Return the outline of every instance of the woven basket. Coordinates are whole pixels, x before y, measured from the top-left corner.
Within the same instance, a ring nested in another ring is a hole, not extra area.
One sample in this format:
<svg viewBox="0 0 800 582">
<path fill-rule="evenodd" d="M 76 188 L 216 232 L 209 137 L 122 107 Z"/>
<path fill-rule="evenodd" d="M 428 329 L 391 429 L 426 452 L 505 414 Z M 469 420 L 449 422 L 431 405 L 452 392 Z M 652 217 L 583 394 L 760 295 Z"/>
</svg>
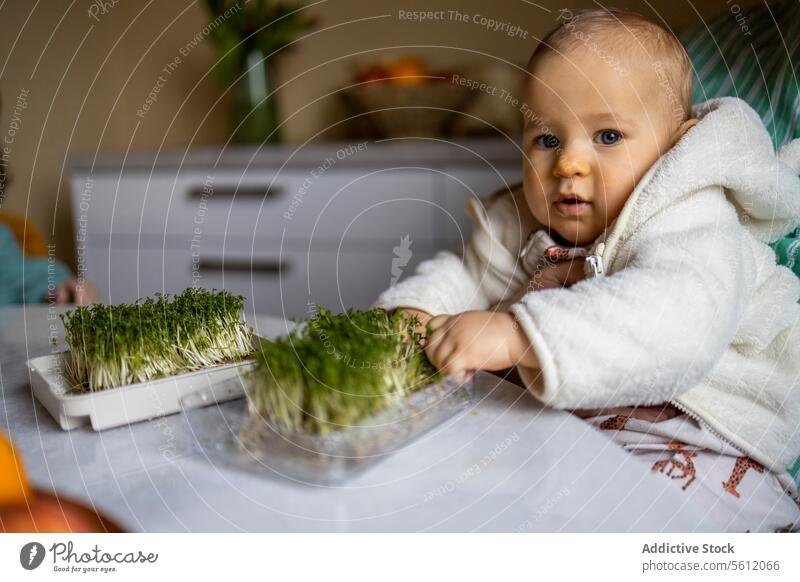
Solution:
<svg viewBox="0 0 800 582">
<path fill-rule="evenodd" d="M 465 87 L 442 82 L 428 85 L 396 86 L 382 83 L 378 83 L 346 89 L 342 94 L 354 114 L 368 113 L 365 118 L 375 133 L 383 137 L 432 137 L 445 135 L 448 124 L 473 94 Z"/>
</svg>

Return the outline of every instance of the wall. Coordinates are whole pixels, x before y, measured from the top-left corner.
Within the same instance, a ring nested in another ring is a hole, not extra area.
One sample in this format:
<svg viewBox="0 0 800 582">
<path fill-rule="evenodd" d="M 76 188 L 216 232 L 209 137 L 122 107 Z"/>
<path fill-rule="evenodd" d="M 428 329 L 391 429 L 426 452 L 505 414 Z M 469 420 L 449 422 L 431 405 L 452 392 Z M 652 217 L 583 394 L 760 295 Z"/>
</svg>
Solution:
<svg viewBox="0 0 800 582">
<path fill-rule="evenodd" d="M 50 0 L 33 3 L 28 0 L 6 0 L 0 9 L 0 89 L 5 97 L 1 133 L 15 132 L 8 151 L 15 182 L 9 189 L 2 208 L 25 215 L 55 241 L 58 255 L 73 264 L 71 217 L 64 164 L 66 152 L 180 147 L 224 143 L 228 137 L 227 103 L 210 70 L 215 53 L 201 32 L 208 21 L 204 3 L 197 0 Z M 319 0 L 308 9 L 319 18 L 316 29 L 279 63 L 280 103 L 286 122 L 284 134 L 289 141 L 302 141 L 311 137 L 334 138 L 342 135 L 341 125 L 327 129 L 344 111 L 335 90 L 350 80 L 357 65 L 398 54 L 416 53 L 441 66 L 457 66 L 476 61 L 523 64 L 540 36 L 552 27 L 561 4 L 552 0 L 507 0 L 491 3 L 478 0 L 392 2 L 385 0 Z M 641 1 L 619 0 L 613 4 L 653 15 L 676 30 L 730 8 L 724 0 L 661 0 Z M 398 10 L 455 10 L 472 17 L 476 13 L 524 27 L 526 38 L 493 32 L 471 22 L 449 21 L 416 22 L 400 19 Z M 155 84 L 163 85 L 149 111 L 137 115 Z M 163 71 L 182 51 L 186 54 L 172 71 Z M 583 0 L 572 3 L 570 9 L 597 5 Z M 18 102 L 20 114 L 11 127 L 12 110 Z M 191 46 L 199 33 L 201 43 Z"/>
</svg>

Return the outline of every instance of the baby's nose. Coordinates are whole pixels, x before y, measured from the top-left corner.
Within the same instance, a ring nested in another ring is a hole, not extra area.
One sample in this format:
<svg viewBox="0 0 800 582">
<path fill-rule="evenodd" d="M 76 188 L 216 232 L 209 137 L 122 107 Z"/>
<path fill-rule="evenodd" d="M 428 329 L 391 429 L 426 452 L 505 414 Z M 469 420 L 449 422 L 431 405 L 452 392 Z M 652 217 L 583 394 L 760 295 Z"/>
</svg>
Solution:
<svg viewBox="0 0 800 582">
<path fill-rule="evenodd" d="M 557 160 L 556 164 L 553 170 L 553 176 L 560 178 L 566 178 L 583 177 L 588 176 L 591 170 L 590 165 L 587 160 L 578 155 L 567 153 L 563 153 Z"/>
</svg>

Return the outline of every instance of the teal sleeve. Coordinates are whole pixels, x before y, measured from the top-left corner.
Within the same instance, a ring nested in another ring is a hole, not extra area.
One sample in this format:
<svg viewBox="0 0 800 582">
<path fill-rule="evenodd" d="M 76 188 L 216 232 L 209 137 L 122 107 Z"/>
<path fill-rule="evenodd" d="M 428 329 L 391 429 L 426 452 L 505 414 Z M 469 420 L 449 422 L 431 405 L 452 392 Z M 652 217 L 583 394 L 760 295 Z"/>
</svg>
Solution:
<svg viewBox="0 0 800 582">
<path fill-rule="evenodd" d="M 37 303 L 45 302 L 48 291 L 55 288 L 71 277 L 71 272 L 64 264 L 54 258 L 30 258 L 23 255 L 11 230 L 4 225 L 0 225 L 0 304 Z"/>
</svg>

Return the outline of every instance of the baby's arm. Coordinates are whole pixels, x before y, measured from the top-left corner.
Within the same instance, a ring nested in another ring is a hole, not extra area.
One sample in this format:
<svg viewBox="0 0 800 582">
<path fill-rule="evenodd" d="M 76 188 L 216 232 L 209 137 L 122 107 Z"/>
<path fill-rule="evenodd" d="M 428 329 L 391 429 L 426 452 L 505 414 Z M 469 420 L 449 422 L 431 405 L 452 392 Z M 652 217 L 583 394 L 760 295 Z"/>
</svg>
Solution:
<svg viewBox="0 0 800 582">
<path fill-rule="evenodd" d="M 510 313 L 510 308 L 529 292 L 568 287 L 585 277 L 583 268 L 585 261 L 583 258 L 546 265 L 536 271 L 529 284 L 520 288 L 513 297 L 494 306 L 491 311 L 471 311 L 453 316 L 443 315 L 419 320 L 424 323 L 428 320 L 434 330 L 426 347 L 426 353 L 433 364 L 445 374 L 478 369 L 493 371 L 506 369 L 518 365 L 530 368 L 539 368 L 539 362 L 527 336 Z"/>
<path fill-rule="evenodd" d="M 528 293 L 510 309 L 530 340 L 540 364 L 535 371 L 520 365 L 520 375 L 532 393 L 548 405 L 559 408 L 600 408 L 670 401 L 693 387 L 711 372 L 733 340 L 744 313 L 744 305 L 753 292 L 754 281 L 741 275 L 755 270 L 753 255 L 747 252 L 743 237 L 750 236 L 740 225 L 735 212 L 718 191 L 709 188 L 678 204 L 642 226 L 628 242 L 616 259 L 623 267 L 609 275 L 580 282 L 567 289 Z"/>
<path fill-rule="evenodd" d="M 510 307 L 511 314 L 496 312 L 465 313 L 457 317 L 434 317 L 430 322 L 435 331 L 427 349 L 428 357 L 447 373 L 464 369 L 500 369 L 518 364 L 520 376 L 532 393 L 546 404 L 559 408 L 600 408 L 668 401 L 691 389 L 713 369 L 730 344 L 743 317 L 744 303 L 753 292 L 753 281 L 741 278 L 741 273 L 754 271 L 753 258 L 744 248 L 742 237 L 749 236 L 740 226 L 734 208 L 720 203 L 719 192 L 708 190 L 643 226 L 620 258 L 625 267 L 609 275 L 579 282 L 570 288 L 527 292 Z"/>
<path fill-rule="evenodd" d="M 384 291 L 372 306 L 389 310 L 398 308 L 413 309 L 432 315 L 460 313 L 471 310 L 485 310 L 507 296 L 511 291 L 524 283 L 522 270 L 515 268 L 516 252 L 513 241 L 508 240 L 509 229 L 520 222 L 515 202 L 506 196 L 491 196 L 486 200 L 468 199 L 465 203 L 467 213 L 473 221 L 473 235 L 458 252 L 441 251 L 432 258 L 422 262 L 411 276 Z"/>
</svg>

